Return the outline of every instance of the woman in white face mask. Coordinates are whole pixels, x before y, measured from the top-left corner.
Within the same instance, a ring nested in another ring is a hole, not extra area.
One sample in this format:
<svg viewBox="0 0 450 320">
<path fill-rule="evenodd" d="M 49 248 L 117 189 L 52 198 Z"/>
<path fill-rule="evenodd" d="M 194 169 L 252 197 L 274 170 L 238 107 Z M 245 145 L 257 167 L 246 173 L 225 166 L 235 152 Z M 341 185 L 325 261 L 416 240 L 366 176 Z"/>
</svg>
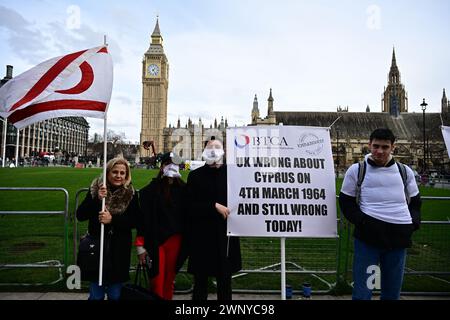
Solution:
<svg viewBox="0 0 450 320">
<path fill-rule="evenodd" d="M 152 278 L 150 283 L 152 290 L 162 298 L 166 300 L 171 300 L 173 296 L 173 283 L 177 273 L 184 261 L 184 254 L 181 256 L 181 248 L 185 224 L 184 218 L 185 194 L 185 184 L 181 178 L 179 171 L 179 165 L 172 161 L 173 153 L 167 153 L 162 156 L 160 172 L 156 178 L 151 181 L 149 185 L 140 190 L 139 194 L 142 216 L 137 228 L 138 231 L 136 240 L 136 244 L 138 252 L 138 257 L 141 264 L 146 264 L 148 260 L 152 261 L 150 269 Z"/>
<path fill-rule="evenodd" d="M 241 269 L 241 260 L 239 238 L 235 237 L 228 238 L 226 233 L 229 210 L 227 206 L 227 169 L 224 163 L 224 153 L 222 141 L 212 138 L 207 143 L 202 155 L 207 164 L 189 173 L 187 185 L 187 209 L 189 230 L 187 234 L 187 239 L 189 255 L 188 272 L 194 275 L 193 300 L 206 300 L 208 293 L 208 277 L 215 277 L 217 281 L 217 294 L 218 300 L 231 300 L 231 275 Z"/>
<path fill-rule="evenodd" d="M 215 140 L 210 140 L 207 144 L 202 154 L 202 158 L 205 160 L 207 165 L 216 167 L 220 167 L 223 163 L 224 152 L 222 144 L 219 140 L 213 139 Z"/>
</svg>

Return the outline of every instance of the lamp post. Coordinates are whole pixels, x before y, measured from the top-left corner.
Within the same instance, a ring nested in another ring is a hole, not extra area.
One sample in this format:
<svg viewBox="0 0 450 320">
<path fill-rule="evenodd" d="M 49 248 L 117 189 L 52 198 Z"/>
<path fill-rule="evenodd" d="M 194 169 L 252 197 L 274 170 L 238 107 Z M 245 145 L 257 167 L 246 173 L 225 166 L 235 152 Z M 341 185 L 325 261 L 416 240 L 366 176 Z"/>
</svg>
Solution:
<svg viewBox="0 0 450 320">
<path fill-rule="evenodd" d="M 339 129 L 340 128 L 336 127 L 337 140 L 336 145 L 336 160 L 337 174 L 339 177 Z"/>
<path fill-rule="evenodd" d="M 426 171 L 426 145 L 425 126 L 425 111 L 428 104 L 425 102 L 425 98 L 423 98 L 423 101 L 421 105 L 420 105 L 422 109 L 423 113 L 423 169 L 422 167 L 423 172 L 421 173 L 425 173 Z"/>
</svg>

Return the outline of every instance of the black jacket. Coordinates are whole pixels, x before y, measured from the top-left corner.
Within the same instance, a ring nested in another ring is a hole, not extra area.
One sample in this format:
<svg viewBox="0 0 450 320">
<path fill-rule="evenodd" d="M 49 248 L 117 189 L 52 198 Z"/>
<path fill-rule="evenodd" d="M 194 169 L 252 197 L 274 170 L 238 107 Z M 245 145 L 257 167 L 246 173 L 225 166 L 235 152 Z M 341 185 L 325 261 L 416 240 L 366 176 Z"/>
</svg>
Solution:
<svg viewBox="0 0 450 320">
<path fill-rule="evenodd" d="M 144 236 L 144 247 L 152 261 L 152 265 L 150 271 L 150 276 L 153 277 L 159 273 L 159 260 L 158 247 L 166 241 L 171 236 L 175 234 L 181 234 L 184 238 L 186 220 L 185 222 L 186 209 L 185 202 L 185 186 L 171 185 L 171 200 L 169 205 L 166 203 L 160 190 L 161 185 L 161 181 L 155 178 L 146 186 L 139 191 L 140 214 L 137 227 L 137 236 Z M 177 271 L 181 268 L 186 258 L 186 253 L 182 243 L 182 248 L 177 265 Z"/>
<path fill-rule="evenodd" d="M 218 276 L 239 271 L 242 267 L 239 237 L 234 237 L 228 238 L 226 233 L 227 229 L 227 221 L 215 210 L 215 202 L 227 206 L 227 167 L 224 165 L 219 168 L 212 168 L 206 165 L 193 171 L 189 174 L 187 183 L 188 211 L 188 231 L 187 242 L 189 254 L 188 272 L 192 274 L 199 274 L 211 276 Z M 229 241 L 228 256 L 227 255 L 227 245 Z"/>
<path fill-rule="evenodd" d="M 413 218 L 413 224 L 395 224 L 382 221 L 365 214 L 361 211 L 359 207 L 356 203 L 356 198 L 347 195 L 341 192 L 339 196 L 339 202 L 341 210 L 348 221 L 355 225 L 354 233 L 354 237 L 371 245 L 376 247 L 389 249 L 398 248 L 408 248 L 412 246 L 411 237 L 413 232 L 419 228 L 420 222 L 420 216 L 417 215 L 421 204 L 420 195 L 411 198 L 409 206 L 410 213 Z M 412 215 L 414 211 L 416 214 Z"/>
<path fill-rule="evenodd" d="M 110 224 L 105 224 L 104 229 L 105 238 L 104 249 L 104 258 L 103 283 L 121 283 L 126 282 L 130 279 L 129 275 L 132 240 L 132 230 L 135 226 L 139 210 L 137 194 L 134 194 L 133 198 L 124 212 L 119 215 L 112 215 L 112 220 Z M 84 200 L 77 209 L 76 216 L 79 221 L 89 220 L 88 231 L 90 235 L 100 238 L 100 223 L 98 219 L 99 212 L 101 211 L 101 201 L 97 198 L 93 198 L 89 190 Z M 98 271 L 88 274 L 82 274 L 82 279 L 87 281 L 98 282 Z M 107 244 L 108 235 L 110 235 L 110 242 Z"/>
<path fill-rule="evenodd" d="M 342 212 L 348 221 L 355 225 L 354 233 L 354 237 L 368 244 L 376 247 L 389 249 L 398 248 L 409 248 L 412 244 L 411 238 L 413 231 L 419 229 L 420 225 L 420 211 L 421 203 L 420 194 L 411 198 L 408 207 L 412 220 L 412 224 L 395 224 L 382 221 L 365 214 L 356 203 L 356 198 L 347 195 L 341 192 L 339 196 L 339 204 Z M 388 165 L 392 165 L 396 162 L 392 159 Z M 368 161 L 369 165 L 374 165 L 373 161 Z"/>
</svg>

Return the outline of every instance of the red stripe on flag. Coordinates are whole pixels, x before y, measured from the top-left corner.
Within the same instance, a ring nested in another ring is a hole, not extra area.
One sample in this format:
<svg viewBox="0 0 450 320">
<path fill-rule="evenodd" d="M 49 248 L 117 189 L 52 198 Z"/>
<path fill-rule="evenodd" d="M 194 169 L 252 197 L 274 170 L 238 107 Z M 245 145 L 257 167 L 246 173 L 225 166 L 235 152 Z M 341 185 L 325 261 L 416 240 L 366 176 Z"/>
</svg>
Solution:
<svg viewBox="0 0 450 320">
<path fill-rule="evenodd" d="M 107 47 L 104 47 L 100 49 L 97 53 L 108 53 Z"/>
<path fill-rule="evenodd" d="M 18 108 L 22 105 L 30 101 L 35 98 L 45 90 L 48 86 L 68 65 L 85 52 L 88 50 L 85 50 L 69 54 L 63 57 L 50 68 L 37 82 L 27 93 L 24 97 L 14 104 L 9 111 L 12 111 Z"/>
<path fill-rule="evenodd" d="M 103 112 L 106 110 L 107 104 L 103 102 L 87 100 L 58 100 L 56 101 L 52 101 L 35 104 L 29 106 L 23 109 L 18 110 L 14 112 L 8 116 L 8 121 L 14 124 L 15 123 L 33 116 L 43 112 L 50 111 L 66 110 L 68 109 L 75 110 L 79 110 L 80 114 L 78 115 L 74 112 L 73 116 L 83 116 L 82 111 L 99 111 Z"/>
</svg>

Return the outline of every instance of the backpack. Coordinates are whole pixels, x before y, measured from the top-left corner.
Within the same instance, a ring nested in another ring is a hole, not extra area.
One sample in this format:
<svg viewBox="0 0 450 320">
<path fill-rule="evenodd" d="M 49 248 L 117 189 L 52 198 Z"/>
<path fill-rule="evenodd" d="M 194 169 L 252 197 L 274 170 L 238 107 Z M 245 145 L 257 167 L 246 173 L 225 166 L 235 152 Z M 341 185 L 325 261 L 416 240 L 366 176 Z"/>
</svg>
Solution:
<svg viewBox="0 0 450 320">
<path fill-rule="evenodd" d="M 367 164 L 364 160 L 358 163 L 358 177 L 355 196 L 357 205 L 360 205 L 361 188 L 366 172 Z M 396 162 L 397 166 L 403 182 L 405 196 L 408 206 L 410 202 L 410 197 L 407 188 L 407 174 L 406 167 L 403 163 Z"/>
</svg>

